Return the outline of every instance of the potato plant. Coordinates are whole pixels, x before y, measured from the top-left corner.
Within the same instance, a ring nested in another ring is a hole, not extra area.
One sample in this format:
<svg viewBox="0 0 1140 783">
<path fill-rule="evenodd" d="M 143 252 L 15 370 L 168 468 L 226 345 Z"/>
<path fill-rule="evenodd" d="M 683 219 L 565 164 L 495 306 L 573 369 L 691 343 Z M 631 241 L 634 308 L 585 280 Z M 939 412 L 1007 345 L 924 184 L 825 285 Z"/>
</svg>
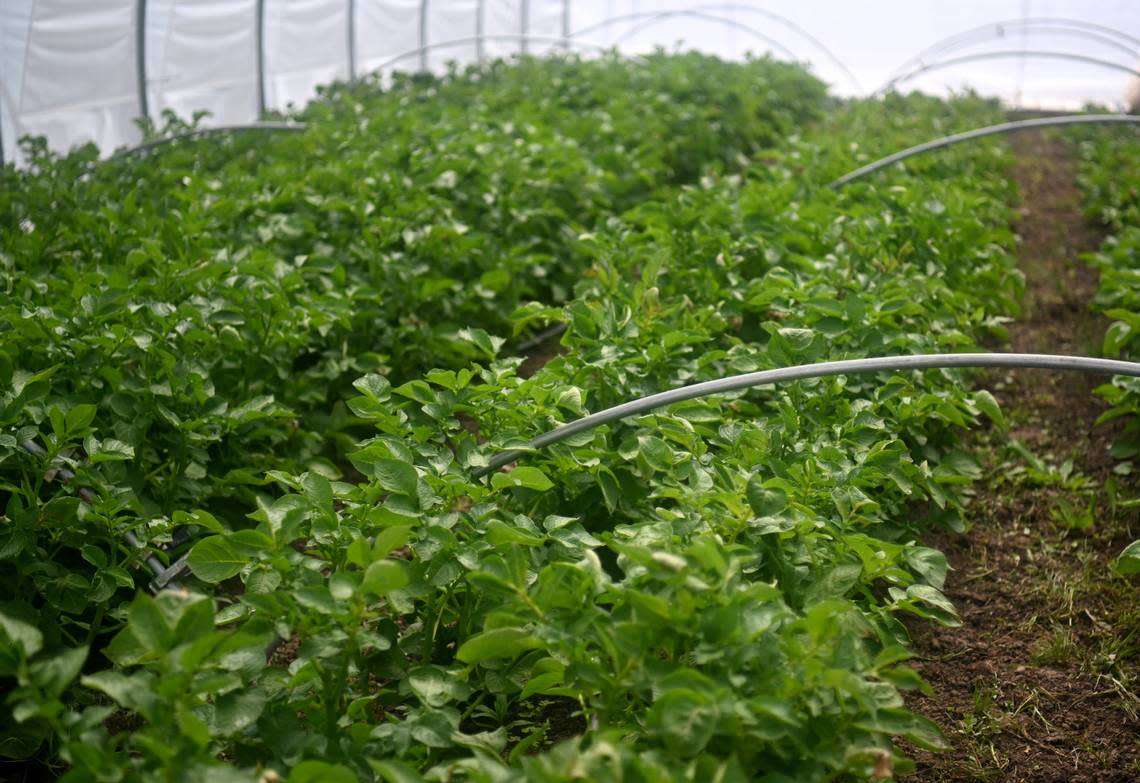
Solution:
<svg viewBox="0 0 1140 783">
<path fill-rule="evenodd" d="M 32 173 L 4 172 L 3 327 L 0 488 L 6 495 L 0 544 L 6 600 L 0 603 L 0 675 L 6 683 L 3 754 L 39 758 L 65 781 L 788 780 L 881 779 L 909 768 L 894 740 L 941 748 L 937 727 L 904 707 L 900 691 L 928 687 L 909 667 L 904 615 L 954 625 L 957 614 L 941 592 L 947 560 L 920 541 L 932 526 L 963 526 L 968 486 L 981 469 L 958 442 L 965 427 L 1003 420 L 995 401 L 955 371 L 824 379 L 694 401 L 582 435 L 476 480 L 491 455 L 591 410 L 677 385 L 769 367 L 871 355 L 970 350 L 1010 312 L 1021 281 L 1010 256 L 1012 191 L 1000 142 L 958 150 L 835 194 L 825 182 L 900 142 L 994 120 L 998 107 L 969 97 L 947 103 L 910 95 L 839 106 L 802 70 L 764 60 L 732 65 L 689 54 L 638 60 L 528 60 L 427 79 L 336 87 L 302 114 L 311 128 L 300 136 L 170 146 L 146 161 L 91 165 L 91 152 L 39 157 Z M 128 531 L 167 558 L 187 549 L 190 574 L 181 586 L 151 595 Z M 510 341 L 553 323 L 566 324 L 559 355 L 525 378 Z"/>
<path fill-rule="evenodd" d="M 1140 151 L 1134 131 L 1130 128 L 1122 131 L 1072 134 L 1081 163 L 1079 184 L 1084 194 L 1087 215 L 1110 231 L 1099 252 L 1085 260 L 1096 265 L 1101 279 L 1094 306 L 1112 321 L 1103 338 L 1103 355 L 1134 360 L 1140 355 L 1140 177 L 1137 173 Z M 1140 385 L 1130 380 L 1114 379 L 1112 383 L 1103 385 L 1097 391 L 1111 406 L 1099 421 L 1126 418 L 1125 432 L 1112 447 L 1113 456 L 1123 461 L 1119 469 L 1130 470 L 1132 463 L 1140 454 Z M 1140 573 L 1140 540 L 1124 548 L 1116 562 L 1117 569 L 1124 574 Z"/>
</svg>

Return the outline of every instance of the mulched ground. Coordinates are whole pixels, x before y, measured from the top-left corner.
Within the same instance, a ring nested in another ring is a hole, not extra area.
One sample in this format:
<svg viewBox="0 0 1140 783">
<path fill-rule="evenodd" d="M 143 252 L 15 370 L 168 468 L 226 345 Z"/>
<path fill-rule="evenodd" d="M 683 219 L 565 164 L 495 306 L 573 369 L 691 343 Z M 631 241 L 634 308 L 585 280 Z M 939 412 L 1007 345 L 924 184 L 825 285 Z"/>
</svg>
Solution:
<svg viewBox="0 0 1140 783">
<path fill-rule="evenodd" d="M 1113 508 L 1107 486 L 1114 481 L 1123 498 L 1140 495 L 1135 479 L 1115 475 L 1108 449 L 1118 428 L 1094 423 L 1106 407 L 1092 392 L 1104 377 L 1023 371 L 990 374 L 983 383 L 997 395 L 1010 421 L 1010 433 L 987 432 L 976 440 L 988 457 L 986 486 L 981 486 L 971 508 L 973 527 L 964 535 L 944 534 L 929 543 L 945 551 L 953 568 L 945 590 L 962 615 L 963 627 L 946 629 L 913 623 L 916 667 L 933 688 L 936 696 L 911 695 L 910 706 L 939 724 L 954 748 L 945 753 L 914 752 L 919 768 L 907 781 L 1140 782 L 1140 703 L 1135 695 L 1140 671 L 1140 593 L 1136 584 L 1111 573 L 1109 562 L 1140 530 L 1136 513 Z M 1010 351 L 1096 355 L 1107 322 L 1087 309 L 1097 288 L 1096 270 L 1076 260 L 1081 252 L 1096 250 L 1102 235 L 1082 220 L 1073 162 L 1065 144 L 1038 131 L 1013 137 L 1018 163 L 1013 173 L 1023 194 L 1020 263 L 1027 281 L 1023 316 L 1010 326 Z M 1009 440 L 1021 441 L 1048 469 L 1034 478 L 1024 457 L 1011 452 Z"/>
</svg>

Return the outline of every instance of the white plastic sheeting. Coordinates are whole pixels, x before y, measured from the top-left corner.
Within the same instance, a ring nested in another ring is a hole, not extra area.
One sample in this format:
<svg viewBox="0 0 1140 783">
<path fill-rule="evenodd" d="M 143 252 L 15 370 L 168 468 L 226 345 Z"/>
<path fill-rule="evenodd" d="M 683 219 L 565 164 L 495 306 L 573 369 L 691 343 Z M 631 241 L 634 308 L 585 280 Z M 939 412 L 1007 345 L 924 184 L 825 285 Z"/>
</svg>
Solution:
<svg viewBox="0 0 1140 783">
<path fill-rule="evenodd" d="M 391 60 L 420 46 L 423 15 L 429 12 L 425 4 L 431 0 L 387 0 L 383 2 L 370 2 L 366 0 L 357 0 L 358 55 L 360 59 L 360 73 L 370 72 L 387 66 Z M 421 66 L 420 57 L 399 60 L 395 65 L 400 70 L 415 70 Z"/>
<path fill-rule="evenodd" d="M 488 37 L 483 47 L 484 56 L 491 57 L 505 56 L 521 50 L 521 40 L 512 39 L 513 36 L 522 36 L 524 18 L 522 3 L 512 0 L 482 0 L 484 6 L 483 25 L 482 33 Z M 531 7 L 538 0 L 529 0 L 526 11 L 527 16 L 533 12 Z"/>
<path fill-rule="evenodd" d="M 349 49 L 349 5 L 342 0 L 286 0 L 266 4 L 264 25 L 265 89 L 266 107 L 285 110 L 291 105 L 301 107 L 314 95 L 317 86 L 350 78 Z"/>
<path fill-rule="evenodd" d="M 4 144 L 4 160 L 11 159 L 17 136 L 44 135 L 53 149 L 66 149 L 78 143 L 94 141 L 102 145 L 137 142 L 141 134 L 133 122 L 139 115 L 139 94 L 137 77 L 135 0 L 0 0 L 0 131 Z"/>
<path fill-rule="evenodd" d="M 225 124 L 248 122 L 257 117 L 259 108 L 258 0 L 147 0 L 145 49 L 148 114 L 157 120 L 167 109 L 184 118 L 200 110 L 209 112 L 212 123 Z"/>
<path fill-rule="evenodd" d="M 424 55 L 424 61 L 430 70 L 443 70 L 451 60 L 461 66 L 475 62 L 478 58 L 477 41 L 477 15 L 480 10 L 478 0 L 429 0 L 427 5 L 426 26 L 426 44 L 431 47 Z M 402 70 L 407 70 L 409 62 L 402 63 Z M 462 40 L 464 43 L 450 43 Z"/>
<path fill-rule="evenodd" d="M 883 0 L 843 3 L 832 0 L 657 0 L 0 0 L 0 147 L 5 161 L 16 159 L 18 137 L 43 134 L 55 150 L 93 141 L 105 152 L 140 139 L 135 120 L 144 112 L 158 123 L 165 109 L 185 118 L 199 110 L 210 112 L 205 124 L 253 123 L 262 111 L 302 106 L 321 84 L 373 71 L 432 69 L 523 52 L 538 54 L 569 47 L 560 40 L 569 32 L 585 46 L 620 43 L 622 52 L 640 53 L 658 46 L 697 48 L 731 58 L 768 52 L 805 62 L 840 94 L 860 94 L 878 88 L 919 51 L 954 33 L 1001 20 L 1066 18 L 1102 25 L 1135 37 L 1135 45 L 1113 36 L 1082 35 L 1052 24 L 994 27 L 953 52 L 959 55 L 994 53 L 1002 57 L 935 69 L 899 86 L 943 93 L 968 85 L 1027 107 L 1074 108 L 1090 100 L 1118 106 L 1129 82 L 1129 74 L 1083 62 L 1018 56 L 1020 50 L 1064 52 L 1109 61 L 1126 70 L 1140 65 L 1140 3 L 1135 0 L 961 0 L 957 2 Z M 586 33 L 581 31 L 618 16 L 628 19 Z M 145 92 L 139 89 L 140 74 L 145 74 Z"/>
</svg>

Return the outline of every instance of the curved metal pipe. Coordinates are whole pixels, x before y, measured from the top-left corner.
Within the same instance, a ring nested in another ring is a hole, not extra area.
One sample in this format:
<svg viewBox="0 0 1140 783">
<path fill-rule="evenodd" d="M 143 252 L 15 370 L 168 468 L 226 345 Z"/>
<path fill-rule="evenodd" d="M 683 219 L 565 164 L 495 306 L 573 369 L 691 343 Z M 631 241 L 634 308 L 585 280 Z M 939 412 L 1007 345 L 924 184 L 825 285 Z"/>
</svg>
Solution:
<svg viewBox="0 0 1140 783">
<path fill-rule="evenodd" d="M 1073 53 L 1035 50 L 1023 50 L 1019 51 L 987 52 L 961 56 L 918 67 L 901 76 L 893 78 L 871 95 L 879 95 L 885 93 L 897 84 L 910 80 L 924 73 L 970 62 L 993 59 L 1033 57 L 1047 59 L 1060 59 L 1086 63 L 1120 71 L 1140 79 L 1140 71 L 1125 65 L 1101 59 Z"/>
<path fill-rule="evenodd" d="M 894 72 L 899 73 L 912 65 L 921 63 L 925 60 L 964 48 L 995 40 L 1001 40 L 1017 33 L 1040 33 L 1069 36 L 1097 42 L 1117 50 L 1134 59 L 1140 59 L 1140 50 L 1126 42 L 1099 32 L 1082 28 L 1055 24 L 1030 23 L 998 24 L 952 42 L 938 48 L 936 52 L 909 60 Z"/>
<path fill-rule="evenodd" d="M 181 572 L 166 567 L 152 551 L 146 555 L 144 561 L 155 575 L 155 579 L 151 584 L 153 593 L 164 587 L 178 587 L 177 583 L 173 581 Z M 47 457 L 47 451 L 34 440 L 27 439 L 20 443 L 21 447 L 29 453 L 41 459 Z M 75 473 L 63 464 L 55 468 L 55 476 L 63 483 L 67 483 L 75 478 Z M 76 492 L 84 503 L 92 507 L 97 503 L 97 499 L 92 491 L 86 487 L 79 487 Z M 133 532 L 128 530 L 123 535 L 128 544 L 136 549 L 144 546 Z"/>
<path fill-rule="evenodd" d="M 791 60 L 797 60 L 796 54 L 783 44 L 750 26 L 736 20 L 696 10 L 672 10 L 656 12 L 639 12 L 613 17 L 601 26 L 607 26 L 633 20 L 643 20 L 642 25 L 633 27 L 614 40 L 613 46 L 617 47 L 631 36 L 647 28 L 672 18 L 688 18 L 715 23 L 746 33 L 762 41 Z M 573 33 L 572 37 L 594 30 L 598 25 Z"/>
<path fill-rule="evenodd" d="M 578 46 L 598 51 L 609 51 L 612 47 L 564 38 L 559 36 L 527 35 L 503 33 L 471 36 L 428 44 L 396 55 L 369 70 L 374 73 L 382 70 L 400 61 L 423 54 L 434 49 L 470 44 L 496 40 L 517 41 L 524 39 L 535 42 Z"/>
<path fill-rule="evenodd" d="M 844 62 L 837 57 L 833 51 L 803 28 L 791 20 L 777 13 L 743 3 L 713 3 L 660 12 L 646 12 L 611 18 L 582 29 L 572 35 L 584 34 L 594 30 L 605 28 L 620 21 L 631 21 L 631 18 L 650 17 L 626 31 L 625 36 L 631 36 L 644 29 L 659 18 L 661 14 L 672 14 L 676 11 L 742 13 L 751 13 L 781 24 L 807 41 L 843 73 L 859 93 L 863 93 L 863 87 L 857 78 Z"/>
<path fill-rule="evenodd" d="M 1088 31 L 1114 37 L 1120 41 L 1140 48 L 1140 39 L 1114 28 L 1081 20 L 1061 17 L 1032 17 L 1004 20 L 989 23 L 965 30 L 942 39 L 924 49 L 901 65 L 895 72 L 899 73 L 914 64 L 953 49 L 974 35 L 1003 27 L 1017 27 L 1031 25 L 1053 25 Z"/>
<path fill-rule="evenodd" d="M 530 452 L 561 441 L 576 434 L 629 417 L 640 415 L 671 404 L 706 396 L 770 384 L 835 375 L 886 371 L 893 372 L 929 369 L 964 368 L 1021 368 L 1087 372 L 1140 377 L 1140 363 L 1106 359 L 1038 354 L 963 353 L 959 354 L 932 354 L 833 361 L 766 370 L 688 385 L 621 404 L 567 423 L 537 437 L 521 448 L 508 450 L 493 457 L 487 466 L 472 472 L 475 478 L 483 477 L 524 456 Z"/>
<path fill-rule="evenodd" d="M 720 10 L 730 12 L 752 13 L 781 24 L 799 35 L 819 51 L 845 75 L 858 92 L 863 93 L 863 88 L 859 80 L 846 64 L 831 49 L 801 26 L 786 17 L 766 9 L 744 4 L 728 3 L 708 5 L 699 10 Z"/>
<path fill-rule="evenodd" d="M 996 134 L 1043 127 L 1088 124 L 1140 124 L 1140 116 L 1111 114 L 1113 115 L 1077 115 L 1029 119 L 998 124 L 956 134 L 917 145 L 895 153 L 846 174 L 830 183 L 828 187 L 837 189 L 852 181 L 866 176 L 901 160 L 929 151 L 953 145 L 961 142 Z"/>
<path fill-rule="evenodd" d="M 251 131 L 304 131 L 308 126 L 303 122 L 261 122 L 252 124 L 243 125 L 237 124 L 195 129 L 150 141 L 114 154 L 107 160 L 118 160 L 151 150 L 155 148 L 179 141 L 221 134 Z"/>
</svg>

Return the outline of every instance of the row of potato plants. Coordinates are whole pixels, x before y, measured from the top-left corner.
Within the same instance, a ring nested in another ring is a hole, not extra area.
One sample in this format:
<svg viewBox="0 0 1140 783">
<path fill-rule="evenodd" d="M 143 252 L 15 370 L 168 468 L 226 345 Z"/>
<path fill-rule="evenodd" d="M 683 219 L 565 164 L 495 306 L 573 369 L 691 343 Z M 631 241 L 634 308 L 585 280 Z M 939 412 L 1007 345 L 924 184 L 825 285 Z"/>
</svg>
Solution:
<svg viewBox="0 0 1140 783">
<path fill-rule="evenodd" d="M 930 523 L 961 525 L 963 488 L 980 470 L 956 444 L 962 426 L 1001 414 L 988 394 L 967 392 L 961 372 L 837 378 L 695 402 L 578 437 L 480 481 L 470 477 L 492 454 L 589 410 L 679 384 L 737 372 L 831 358 L 971 348 L 980 333 L 997 333 L 1020 283 L 1008 253 L 1011 191 L 1000 145 L 958 152 L 835 195 L 820 184 L 898 142 L 992 121 L 994 105 L 897 98 L 846 107 L 783 141 L 775 133 L 735 159 L 708 157 L 680 181 L 662 180 L 621 207 L 599 206 L 593 222 L 556 218 L 557 250 L 544 262 L 566 285 L 487 297 L 490 314 L 451 335 L 433 370 L 352 364 L 360 355 L 335 328 L 304 334 L 307 353 L 344 352 L 336 373 L 275 352 L 249 358 L 239 324 L 223 321 L 180 351 L 213 351 L 210 393 L 185 409 L 237 408 L 247 361 L 265 360 L 274 371 L 245 378 L 288 414 L 256 416 L 230 433 L 232 452 L 208 445 L 189 488 L 158 501 L 146 493 L 172 476 L 128 477 L 197 444 L 117 437 L 116 387 L 87 362 L 34 363 L 58 327 L 16 336 L 5 425 L 5 557 L 15 600 L 0 605 L 1 676 L 12 678 L 5 753 L 18 756 L 46 741 L 68 780 L 628 780 L 821 780 L 880 777 L 907 768 L 891 737 L 937 747 L 937 729 L 903 708 L 898 689 L 925 687 L 908 667 L 902 612 L 954 624 L 954 610 L 940 592 L 946 559 L 917 542 Z M 241 266 L 241 250 L 210 256 L 210 236 L 186 255 L 120 268 L 148 228 L 93 261 L 78 249 L 65 261 L 47 249 L 35 264 L 5 247 L 5 268 L 41 271 L 21 299 L 86 289 L 95 300 L 117 273 L 136 286 L 170 286 L 201 263 Z M 804 119 L 822 115 L 823 95 L 806 75 L 755 62 L 747 75 L 784 74 L 789 96 L 754 81 L 725 86 L 725 64 L 661 57 L 654 63 L 675 84 L 708 84 L 749 106 L 732 125 L 806 104 L 803 85 L 819 97 Z M 130 567 L 140 555 L 115 544 L 115 534 L 133 528 L 158 541 L 178 524 L 200 531 L 190 553 L 193 586 L 152 597 L 134 588 Z M 264 176 L 271 184 L 306 178 L 310 158 L 280 159 L 286 140 L 234 162 L 238 149 L 174 150 L 192 182 L 211 162 L 221 195 Z M 291 271 L 279 253 L 318 252 L 328 225 L 304 222 L 282 247 L 263 239 L 264 262 L 215 290 L 276 288 Z M 420 79 L 392 91 L 401 103 L 439 112 L 453 82 L 473 104 L 517 71 L 504 65 L 438 83 Z M 382 97 L 358 86 L 307 110 L 311 120 L 325 110 L 336 158 L 356 135 Z M 562 354 L 525 379 L 503 338 L 554 322 L 567 323 Z M 644 63 L 526 63 L 510 83 L 528 95 L 561 66 L 610 86 Z M 344 281 L 304 280 L 354 312 L 358 266 L 404 264 L 405 255 L 324 251 L 344 266 Z M 187 213 L 251 243 L 234 225 L 267 195 L 258 190 L 256 202 L 215 217 L 210 199 L 148 218 L 174 235 Z M 45 465 L 15 450 L 30 426 L 54 459 L 66 458 L 79 475 L 66 485 L 45 480 Z M 133 365 L 117 379 L 183 386 L 191 374 L 178 366 Z M 371 203 L 361 169 L 324 183 L 327 199 Z M 154 204 L 180 179 L 170 160 L 127 192 L 156 188 Z M 297 332 L 316 294 L 273 315 Z M 407 319 L 448 292 L 408 296 Z M 368 345 L 381 354 L 398 332 L 386 326 Z M 81 240 L 84 206 L 75 200 L 72 232 Z M 45 159 L 39 178 L 77 162 Z M 92 588 L 109 577 L 123 583 L 104 597 Z M 344 410 L 335 384 L 355 376 Z M 68 190 L 57 175 L 43 209 Z M 51 581 L 58 568 L 68 573 L 73 595 Z M 678 112 L 701 117 L 678 88 Z M 443 260 L 470 230 L 440 243 Z M 292 398 L 294 382 L 326 391 Z M 80 502 L 77 486 L 95 489 L 97 503 Z M 421 196 L 410 176 L 399 202 Z M 122 284 L 109 305 L 140 289 Z M 519 104 L 503 92 L 496 114 Z M 234 307 L 243 317 L 265 293 Z M 19 217 L 46 226 L 46 211 Z M 429 191 L 448 167 L 418 186 Z M 331 111 L 348 94 L 352 111 Z"/>
<path fill-rule="evenodd" d="M 590 260 L 575 250 L 575 238 L 645 199 L 656 199 L 701 172 L 736 171 L 754 153 L 824 109 L 823 86 L 796 67 L 768 62 L 729 64 L 696 55 L 625 60 L 531 60 L 432 78 L 405 77 L 384 91 L 366 84 L 336 87 L 302 114 L 310 129 L 303 135 L 239 138 L 162 147 L 149 156 L 95 164 L 94 148 L 57 158 L 38 142 L 31 171 L 4 170 L 0 187 L 0 334 L 0 477 L 8 523 L 0 533 L 3 558 L 37 564 L 0 576 L 3 593 L 32 603 L 52 643 L 88 643 L 122 620 L 113 616 L 135 587 L 131 568 L 142 556 L 120 544 L 129 531 L 148 544 L 168 542 L 189 509 L 203 508 L 228 526 L 237 526 L 269 484 L 266 470 L 336 472 L 363 431 L 345 406 L 354 380 L 371 371 L 402 383 L 437 365 L 458 368 L 486 351 L 461 336 L 468 326 L 509 335 L 511 314 L 524 300 L 563 301 Z M 73 489 L 43 479 L 61 460 L 98 494 L 96 505 L 81 504 Z M 47 448 L 43 459 L 26 452 L 28 440 Z"/>
<path fill-rule="evenodd" d="M 1100 280 L 1093 306 L 1112 321 L 1104 334 L 1102 350 L 1105 356 L 1140 361 L 1140 143 L 1133 128 L 1110 131 L 1071 133 L 1079 163 L 1078 183 L 1084 195 L 1086 213 L 1089 219 L 1107 229 L 1108 234 L 1098 252 L 1083 259 L 1097 268 Z M 1126 418 L 1123 432 L 1112 446 L 1113 457 L 1132 463 L 1140 454 L 1140 386 L 1135 379 L 1116 378 L 1096 390 L 1111 407 L 1100 417 L 1100 422 Z M 1116 562 L 1117 569 L 1126 574 L 1140 573 L 1140 540 L 1124 548 Z"/>
</svg>

